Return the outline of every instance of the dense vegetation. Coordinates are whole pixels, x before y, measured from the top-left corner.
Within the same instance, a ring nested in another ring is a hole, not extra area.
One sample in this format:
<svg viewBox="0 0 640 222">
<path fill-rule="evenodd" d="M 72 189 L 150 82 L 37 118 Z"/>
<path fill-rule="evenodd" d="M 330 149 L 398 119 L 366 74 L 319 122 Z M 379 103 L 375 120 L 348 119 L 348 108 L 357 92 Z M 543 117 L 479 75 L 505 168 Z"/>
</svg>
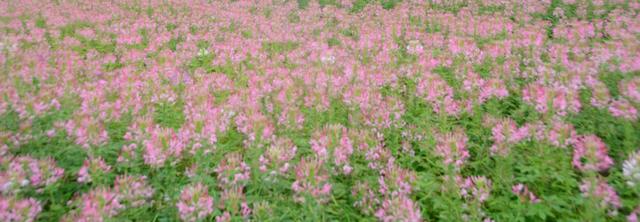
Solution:
<svg viewBox="0 0 640 222">
<path fill-rule="evenodd" d="M 193 1 L 135 0 L 95 1 L 63 0 L 0 1 L 0 221 L 458 221 L 639 221 L 640 197 L 640 3 L 636 0 L 354 0 Z"/>
</svg>

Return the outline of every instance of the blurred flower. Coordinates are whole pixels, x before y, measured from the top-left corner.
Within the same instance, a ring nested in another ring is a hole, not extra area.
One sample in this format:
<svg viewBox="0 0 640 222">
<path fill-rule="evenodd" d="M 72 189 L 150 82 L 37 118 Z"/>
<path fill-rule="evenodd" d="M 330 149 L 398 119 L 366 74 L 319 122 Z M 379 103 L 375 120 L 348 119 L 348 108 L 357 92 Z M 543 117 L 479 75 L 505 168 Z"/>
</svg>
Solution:
<svg viewBox="0 0 640 222">
<path fill-rule="evenodd" d="M 594 135 L 588 135 L 586 136 L 582 136 L 577 139 L 574 144 L 573 165 L 578 169 L 582 171 L 602 171 L 606 170 L 613 165 L 613 160 L 608 156 L 606 144 L 598 137 Z"/>
<path fill-rule="evenodd" d="M 24 199 L 19 199 L 14 196 L 4 196 L 0 195 L 0 221 L 5 221 L 9 222 L 18 221 L 30 222 L 35 221 L 38 215 L 42 211 L 42 207 L 39 202 L 32 198 Z"/>
<path fill-rule="evenodd" d="M 512 192 L 519 197 L 521 201 L 526 202 L 535 203 L 539 203 L 540 201 L 533 192 L 530 191 L 526 185 L 522 184 L 517 184 L 513 186 L 512 187 Z"/>
<path fill-rule="evenodd" d="M 3 193 L 13 193 L 18 191 L 23 188 L 28 187 L 41 188 L 52 184 L 59 180 L 64 175 L 64 169 L 57 167 L 54 160 L 52 158 L 42 159 L 35 159 L 29 156 L 17 156 L 15 157 L 8 156 L 0 158 L 0 165 L 4 170 L 0 171 L 0 191 Z"/>
<path fill-rule="evenodd" d="M 194 185 L 189 185 L 183 188 L 179 198 L 179 202 L 176 204 L 180 217 L 183 221 L 197 221 L 202 220 L 206 217 L 213 212 L 213 208 L 214 202 L 213 198 L 208 193 L 207 187 L 202 184 L 198 183 Z"/>
<path fill-rule="evenodd" d="M 419 207 L 409 198 L 403 195 L 398 195 L 400 196 L 395 196 L 390 199 L 384 200 L 380 209 L 378 209 L 375 215 L 380 221 L 391 222 L 397 221 L 414 222 L 418 222 L 422 221 L 421 214 Z"/>
<path fill-rule="evenodd" d="M 486 201 L 489 198 L 492 187 L 492 181 L 483 176 L 473 176 L 467 178 L 463 180 L 460 178 L 461 181 L 458 182 L 460 187 L 460 194 L 465 198 L 477 201 L 481 203 Z"/>
<path fill-rule="evenodd" d="M 146 176 L 139 176 L 121 175 L 116 178 L 115 182 L 114 189 L 120 196 L 121 201 L 125 206 L 130 207 L 137 207 L 141 206 L 150 202 L 154 193 L 154 189 L 148 184 L 146 180 Z"/>
<path fill-rule="evenodd" d="M 78 182 L 83 183 L 88 183 L 93 181 L 91 177 L 103 177 L 107 173 L 111 172 L 111 166 L 107 165 L 101 157 L 96 158 L 91 158 L 85 159 L 83 165 L 80 169 L 78 173 Z"/>
<path fill-rule="evenodd" d="M 629 120 L 634 121 L 638 119 L 638 112 L 636 108 L 626 100 L 624 99 L 617 99 L 612 102 L 609 107 L 609 110 L 613 116 L 617 117 L 621 117 Z"/>
<path fill-rule="evenodd" d="M 467 140 L 468 140 L 466 135 L 462 129 L 457 129 L 452 132 L 437 134 L 436 137 L 437 144 L 435 150 L 436 154 L 444 159 L 444 164 L 448 166 L 453 166 L 454 168 L 459 170 L 462 166 L 467 158 L 469 158 L 469 153 L 466 147 Z"/>
<path fill-rule="evenodd" d="M 72 205 L 78 207 L 64 217 L 63 221 L 99 222 L 107 220 L 118 214 L 125 207 L 120 204 L 119 194 L 108 188 L 96 188 L 81 196 L 73 201 L 70 201 Z"/>
<path fill-rule="evenodd" d="M 608 209 L 613 208 L 613 210 L 622 207 L 620 199 L 616 192 L 614 188 L 601 179 L 591 180 L 585 179 L 580 186 L 580 190 L 585 197 L 595 198 L 598 202 L 599 206 L 604 209 Z"/>
<path fill-rule="evenodd" d="M 623 162 L 622 168 L 623 174 L 629 186 L 634 187 L 640 184 L 640 151 L 635 151 L 637 152 L 632 153 L 627 160 Z"/>
<path fill-rule="evenodd" d="M 305 202 L 307 195 L 315 199 L 316 202 L 323 203 L 327 201 L 328 195 L 330 195 L 332 186 L 328 181 L 329 177 L 328 173 L 324 167 L 324 162 L 317 158 L 303 158 L 298 164 L 295 169 L 295 180 L 292 185 L 292 188 L 295 193 L 294 196 L 294 200 L 298 202 Z"/>
</svg>

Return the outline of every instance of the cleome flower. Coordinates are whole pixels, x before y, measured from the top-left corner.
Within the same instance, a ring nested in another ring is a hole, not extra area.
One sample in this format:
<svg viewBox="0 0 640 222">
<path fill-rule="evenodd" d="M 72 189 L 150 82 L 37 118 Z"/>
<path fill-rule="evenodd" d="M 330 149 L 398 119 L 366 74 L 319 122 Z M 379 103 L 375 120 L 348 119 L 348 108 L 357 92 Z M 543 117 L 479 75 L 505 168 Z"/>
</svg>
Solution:
<svg viewBox="0 0 640 222">
<path fill-rule="evenodd" d="M 622 166 L 623 175 L 628 185 L 632 187 L 636 187 L 636 186 L 640 185 L 640 151 L 635 151 L 637 152 L 632 153 L 627 160 L 625 160 Z"/>
<path fill-rule="evenodd" d="M 604 171 L 613 165 L 613 159 L 608 156 L 606 144 L 598 137 L 594 135 L 588 135 L 579 137 L 574 144 L 573 164 L 578 170 L 585 171 Z"/>
<path fill-rule="evenodd" d="M 214 209 L 214 202 L 213 198 L 209 195 L 207 187 L 200 183 L 195 184 L 184 187 L 180 195 L 179 200 L 176 206 L 178 210 L 180 218 L 184 221 L 198 221 L 203 219 L 212 213 Z"/>
</svg>

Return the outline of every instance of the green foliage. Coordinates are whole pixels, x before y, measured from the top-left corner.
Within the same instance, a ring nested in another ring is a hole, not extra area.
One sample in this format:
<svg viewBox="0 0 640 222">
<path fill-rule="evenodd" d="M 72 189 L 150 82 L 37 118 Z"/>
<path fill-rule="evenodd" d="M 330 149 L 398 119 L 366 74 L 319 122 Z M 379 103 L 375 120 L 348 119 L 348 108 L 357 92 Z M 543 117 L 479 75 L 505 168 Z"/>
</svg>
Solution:
<svg viewBox="0 0 640 222">
<path fill-rule="evenodd" d="M 0 115 L 0 128 L 1 130 L 12 131 L 16 132 L 19 128 L 20 120 L 19 115 L 15 110 L 11 109 Z"/>
<path fill-rule="evenodd" d="M 156 104 L 153 117 L 154 123 L 158 124 L 163 127 L 177 129 L 181 127 L 185 123 L 184 109 L 184 105 L 180 102 L 168 103 L 170 102 L 164 102 Z"/>
<path fill-rule="evenodd" d="M 309 0 L 297 0 L 298 6 L 301 9 L 305 9 L 307 8 L 309 4 Z"/>
<path fill-rule="evenodd" d="M 300 46 L 300 43 L 291 41 L 286 41 L 288 42 L 263 42 L 262 45 L 262 50 L 266 51 L 268 54 L 272 56 L 276 54 L 280 54 L 285 53 L 292 51 L 296 49 Z"/>
</svg>

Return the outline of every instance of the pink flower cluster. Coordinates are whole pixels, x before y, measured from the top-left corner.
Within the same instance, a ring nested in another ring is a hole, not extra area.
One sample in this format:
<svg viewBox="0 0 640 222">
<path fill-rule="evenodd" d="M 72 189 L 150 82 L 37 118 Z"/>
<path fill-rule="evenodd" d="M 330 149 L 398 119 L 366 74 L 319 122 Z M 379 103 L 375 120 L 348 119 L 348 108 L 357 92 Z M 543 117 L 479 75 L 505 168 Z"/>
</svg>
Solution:
<svg viewBox="0 0 640 222">
<path fill-rule="evenodd" d="M 78 182 L 83 183 L 88 183 L 93 181 L 91 177 L 102 177 L 111 171 L 111 166 L 107 165 L 101 157 L 93 158 L 85 159 L 83 165 L 80 169 L 78 173 Z"/>
<path fill-rule="evenodd" d="M 264 172 L 268 171 L 270 175 L 274 174 L 278 175 L 287 173 L 291 167 L 290 161 L 293 159 L 297 152 L 297 148 L 290 139 L 280 137 L 275 140 L 270 146 L 266 147 L 265 153 L 261 155 L 259 159 L 260 163 L 260 171 Z"/>
<path fill-rule="evenodd" d="M 302 158 L 295 169 L 295 180 L 292 185 L 291 189 L 295 192 L 294 199 L 299 202 L 308 202 L 307 197 L 311 197 L 321 203 L 328 201 L 328 198 L 331 193 L 332 185 L 328 182 L 329 175 L 326 169 L 325 170 L 323 160 L 316 158 Z"/>
<path fill-rule="evenodd" d="M 507 156 L 510 151 L 510 146 L 519 142 L 529 137 L 530 133 L 530 129 L 527 125 L 520 127 L 517 126 L 515 122 L 511 119 L 507 118 L 503 119 L 496 119 L 492 117 L 485 118 L 485 125 L 493 126 L 492 131 L 492 137 L 494 141 L 494 145 L 490 148 L 491 154 L 501 156 Z"/>
<path fill-rule="evenodd" d="M 181 156 L 183 151 L 186 149 L 186 144 L 189 137 L 189 132 L 187 131 L 169 129 L 156 126 L 149 130 L 151 135 L 149 139 L 144 141 L 144 153 L 143 157 L 146 163 L 154 167 L 160 167 L 171 157 L 177 158 Z"/>
<path fill-rule="evenodd" d="M 422 221 L 421 213 L 419 207 L 409 198 L 403 195 L 400 195 L 386 200 L 382 203 L 382 207 L 375 213 L 376 217 L 381 221 L 388 222 L 399 221 L 414 222 L 418 222 Z"/>
<path fill-rule="evenodd" d="M 547 143 L 552 145 L 558 147 L 566 148 L 574 144 L 578 138 L 577 134 L 572 124 L 557 119 L 554 119 L 551 124 L 546 125 L 541 123 L 537 123 L 529 124 L 534 137 L 539 141 Z"/>
<path fill-rule="evenodd" d="M 459 102 L 454 99 L 454 91 L 452 87 L 447 84 L 441 77 L 435 74 L 429 73 L 425 73 L 420 79 L 416 88 L 416 92 L 418 96 L 425 97 L 425 100 L 433 106 L 433 110 L 438 113 L 453 114 L 458 114 L 461 110 L 461 106 Z"/>
<path fill-rule="evenodd" d="M 491 180 L 483 176 L 471 176 L 473 177 L 461 178 L 457 178 L 460 188 L 460 195 L 466 199 L 467 199 L 481 203 L 485 202 L 489 198 L 492 187 Z"/>
<path fill-rule="evenodd" d="M 318 158 L 329 161 L 332 161 L 338 169 L 337 171 L 340 171 L 345 174 L 350 174 L 352 168 L 349 162 L 349 157 L 354 153 L 354 146 L 349 134 L 349 133 L 345 127 L 340 125 L 328 125 L 319 131 L 315 132 L 310 142 L 312 150 L 313 150 Z"/>
<path fill-rule="evenodd" d="M 640 103 L 640 77 L 636 77 L 627 81 L 621 81 L 620 84 L 620 89 L 621 93 L 631 100 L 637 103 Z"/>
<path fill-rule="evenodd" d="M 29 187 L 40 189 L 49 185 L 53 184 L 63 176 L 64 172 L 62 168 L 57 167 L 54 160 L 50 158 L 46 159 L 36 159 L 29 156 L 5 156 L 0 158 L 0 166 L 4 169 L 0 173 L 0 191 L 3 193 L 14 193 L 24 188 Z"/>
<path fill-rule="evenodd" d="M 41 212 L 42 208 L 41 204 L 33 198 L 23 199 L 19 199 L 13 196 L 6 196 L 0 195 L 0 220 L 10 222 L 16 221 L 20 221 L 29 222 L 36 221 L 38 214 Z"/>
<path fill-rule="evenodd" d="M 246 198 L 244 193 L 245 187 L 251 178 L 250 175 L 250 168 L 243 160 L 241 155 L 237 153 L 232 153 L 225 155 L 225 159 L 223 159 L 215 170 L 217 174 L 218 186 L 222 191 L 220 199 L 220 208 L 225 210 L 224 213 L 230 216 L 235 216 L 240 215 L 244 217 L 248 217 L 251 211 L 246 202 Z M 221 220 L 220 216 L 217 220 Z"/>
<path fill-rule="evenodd" d="M 573 164 L 578 170 L 585 171 L 604 171 L 613 165 L 613 159 L 607 155 L 607 147 L 605 143 L 598 137 L 594 135 L 588 135 L 586 136 L 581 136 L 574 142 Z"/>
<path fill-rule="evenodd" d="M 610 186 L 607 182 L 601 179 L 598 179 L 594 181 L 585 180 L 580 186 L 580 190 L 585 197 L 594 198 L 598 200 L 598 207 L 605 209 L 616 209 L 621 207 L 621 201 L 614 188 Z"/>
<path fill-rule="evenodd" d="M 127 207 L 137 207 L 145 205 L 150 203 L 154 193 L 154 189 L 147 183 L 146 176 L 140 176 L 122 175 L 117 177 L 114 183 L 114 188 L 120 197 L 120 200 L 123 205 Z"/>
<path fill-rule="evenodd" d="M 464 163 L 465 160 L 470 156 L 466 146 L 467 141 L 467 137 L 463 130 L 457 129 L 452 132 L 440 134 L 436 134 L 436 139 L 437 143 L 435 151 L 436 155 L 442 157 L 446 166 L 451 166 L 456 169 L 460 169 Z"/>
<path fill-rule="evenodd" d="M 107 221 L 115 217 L 123 211 L 130 207 L 139 207 L 150 203 L 154 190 L 147 182 L 145 176 L 137 176 L 125 175 L 116 177 L 113 188 L 105 187 L 100 187 L 93 189 L 69 202 L 69 204 L 74 209 L 63 217 L 63 221 Z"/>
<path fill-rule="evenodd" d="M 212 213 L 214 208 L 214 199 L 208 194 L 208 188 L 204 185 L 199 183 L 194 185 L 189 185 L 183 188 L 179 198 L 179 201 L 176 205 L 178 209 L 180 215 L 180 219 L 184 221 L 197 221 L 202 220 Z"/>
<path fill-rule="evenodd" d="M 537 111 L 544 113 L 550 112 L 552 113 L 556 113 L 561 116 L 565 116 L 568 112 L 574 113 L 579 112 L 582 105 L 580 102 L 578 92 L 565 86 L 546 86 L 539 83 L 533 83 L 523 89 L 523 100 L 535 107 Z"/>
<path fill-rule="evenodd" d="M 108 188 L 96 188 L 84 194 L 73 201 L 69 203 L 77 208 L 64 217 L 63 221 L 71 221 L 90 222 L 94 221 L 99 222 L 105 221 L 117 215 L 125 207 L 120 202 L 120 195 L 115 191 Z"/>
</svg>

